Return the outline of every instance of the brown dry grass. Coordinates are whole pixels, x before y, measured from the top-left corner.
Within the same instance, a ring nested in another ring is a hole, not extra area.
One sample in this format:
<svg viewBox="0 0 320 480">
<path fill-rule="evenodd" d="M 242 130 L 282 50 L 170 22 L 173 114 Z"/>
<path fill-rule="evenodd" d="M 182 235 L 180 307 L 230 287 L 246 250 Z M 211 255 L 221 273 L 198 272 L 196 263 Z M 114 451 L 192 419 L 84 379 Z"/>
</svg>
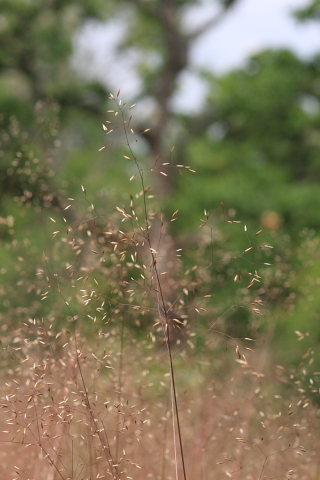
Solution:
<svg viewBox="0 0 320 480">
<path fill-rule="evenodd" d="M 8 373 L 2 389 L 2 424 L 1 473 L 2 478 L 56 479 L 133 478 L 176 479 L 170 384 L 165 351 L 144 342 L 127 345 L 124 351 L 121 394 L 118 390 L 119 358 L 117 337 L 110 335 L 90 347 L 77 339 L 78 354 L 73 348 L 74 338 L 68 336 L 58 340 L 53 336 L 50 343 L 46 340 L 46 349 L 35 343 L 25 348 L 18 365 Z M 262 357 L 262 353 L 252 353 L 247 360 L 238 362 L 235 354 L 235 364 L 223 375 L 210 363 L 185 352 L 178 358 L 176 372 L 179 394 L 179 408 L 188 478 L 210 479 L 215 478 L 256 479 L 317 479 L 319 474 L 319 446 L 315 440 L 319 434 L 319 412 L 302 392 L 290 387 L 290 378 L 281 367 L 275 368 Z M 178 479 L 183 474 L 179 466 Z"/>
<path fill-rule="evenodd" d="M 319 409 L 313 399 L 319 390 L 314 381 L 314 352 L 308 351 L 296 373 L 276 365 L 270 355 L 270 330 L 253 342 L 251 338 L 241 338 L 223 329 L 223 314 L 210 299 L 213 285 L 219 285 L 224 274 L 239 288 L 226 312 L 238 306 L 254 315 L 253 330 L 259 332 L 266 291 L 258 264 L 268 265 L 271 245 L 256 239 L 262 232 L 256 231 L 254 242 L 248 235 L 247 227 L 242 228 L 249 244 L 238 254 L 239 259 L 254 251 L 268 253 L 245 272 L 233 268 L 234 253 L 223 251 L 223 235 L 206 211 L 197 240 L 203 254 L 192 257 L 199 262 L 185 268 L 178 248 L 169 258 L 161 247 L 165 229 L 163 218 L 156 213 L 146 181 L 146 173 L 141 167 L 131 146 L 130 120 L 126 117 L 123 105 L 117 96 L 115 110 L 110 113 L 121 120 L 118 128 L 124 131 L 128 151 L 125 157 L 136 165 L 140 191 L 131 197 L 129 205 L 116 208 L 116 217 L 107 221 L 96 212 L 84 186 L 80 188 L 88 203 L 87 219 L 71 223 L 60 219 L 65 231 L 54 224 L 52 257 L 41 260 L 32 291 L 36 291 L 38 302 L 50 302 L 50 312 L 46 318 L 34 316 L 25 309 L 8 312 L 8 324 L 15 315 L 16 329 L 4 328 L 2 341 L 1 432 L 0 475 L 6 479 L 35 480 L 152 479 L 161 480 L 196 479 L 205 480 L 231 478 L 240 480 L 295 479 L 320 479 L 319 446 Z M 214 252 L 211 243 L 213 230 L 221 245 Z M 225 217 L 224 222 L 233 226 L 241 222 Z M 168 221 L 175 221 L 178 214 L 176 210 Z M 65 209 L 73 209 L 68 198 Z M 218 270 L 217 278 L 213 276 L 215 263 Z"/>
</svg>

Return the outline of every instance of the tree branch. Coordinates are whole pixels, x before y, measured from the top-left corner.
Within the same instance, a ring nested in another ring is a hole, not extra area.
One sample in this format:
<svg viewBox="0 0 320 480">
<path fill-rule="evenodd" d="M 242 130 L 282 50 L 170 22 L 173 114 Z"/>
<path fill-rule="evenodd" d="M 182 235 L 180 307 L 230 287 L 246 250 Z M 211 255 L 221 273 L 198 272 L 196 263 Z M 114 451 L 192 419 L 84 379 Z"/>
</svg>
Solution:
<svg viewBox="0 0 320 480">
<path fill-rule="evenodd" d="M 221 8 L 219 12 L 207 20 L 199 27 L 190 34 L 188 36 L 188 41 L 192 41 L 196 39 L 200 36 L 205 33 L 209 30 L 217 26 L 224 18 L 229 11 L 231 7 L 235 4 L 237 0 L 229 0 L 225 2 L 224 1 L 224 6 Z"/>
</svg>

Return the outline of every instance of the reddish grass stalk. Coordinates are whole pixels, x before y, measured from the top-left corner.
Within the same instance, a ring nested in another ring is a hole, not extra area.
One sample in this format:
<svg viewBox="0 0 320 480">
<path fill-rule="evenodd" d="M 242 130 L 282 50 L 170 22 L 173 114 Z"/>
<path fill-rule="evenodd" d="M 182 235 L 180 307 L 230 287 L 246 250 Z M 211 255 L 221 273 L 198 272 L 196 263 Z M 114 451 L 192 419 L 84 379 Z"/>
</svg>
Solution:
<svg viewBox="0 0 320 480">
<path fill-rule="evenodd" d="M 101 431 L 99 427 L 98 422 L 94 414 L 93 408 L 90 401 L 86 385 L 80 360 L 80 351 L 77 345 L 76 335 L 75 337 L 76 361 L 78 368 L 84 392 L 85 403 L 87 408 L 93 425 L 95 429 L 95 433 L 97 434 L 102 447 L 103 452 L 106 459 L 108 463 L 114 479 L 120 480 L 120 476 L 117 465 L 113 459 L 107 435 L 105 428 L 103 430 L 107 440 L 104 439 Z"/>
<path fill-rule="evenodd" d="M 124 340 L 124 318 L 121 319 L 120 334 L 120 355 L 119 359 L 118 382 L 118 402 L 120 406 L 122 394 L 122 384 L 123 366 L 123 362 Z M 120 409 L 118 409 L 117 420 L 116 442 L 115 453 L 115 460 L 118 465 L 119 460 L 120 440 L 120 430 L 119 432 L 120 424 Z"/>
<path fill-rule="evenodd" d="M 118 469 L 117 460 L 115 461 L 112 455 L 110 445 L 105 427 L 103 426 L 103 432 L 106 438 L 104 439 L 92 406 L 90 400 L 86 384 L 80 359 L 81 352 L 78 346 L 77 337 L 77 333 L 75 330 L 74 337 L 74 342 L 75 358 L 81 381 L 85 403 L 87 409 L 93 426 L 96 434 L 97 434 L 102 448 L 103 453 L 108 464 L 112 475 L 115 480 L 120 480 L 121 478 L 120 474 Z M 75 315 L 66 299 L 63 294 L 61 290 L 58 282 L 56 282 L 57 288 L 59 294 L 62 298 L 64 302 L 72 317 L 75 317 Z M 45 260 L 48 272 L 50 272 L 48 265 L 47 260 Z"/>
<path fill-rule="evenodd" d="M 179 411 L 177 398 L 177 394 L 171 344 L 168 314 L 163 293 L 163 290 L 157 266 L 157 260 L 152 245 L 150 235 L 150 226 L 148 218 L 147 202 L 146 197 L 146 191 L 143 172 L 129 141 L 125 118 L 122 107 L 117 103 L 119 109 L 121 114 L 123 128 L 128 148 L 136 166 L 139 176 L 143 194 L 143 204 L 146 238 L 151 257 L 152 265 L 156 280 L 157 290 L 160 299 L 158 305 L 161 315 L 163 330 L 168 354 L 170 374 L 172 387 L 173 407 L 173 413 L 176 418 L 177 429 L 183 475 L 183 479 L 187 480 L 181 429 L 181 424 L 179 416 Z"/>
<path fill-rule="evenodd" d="M 45 458 L 47 458 L 49 462 L 49 463 L 54 469 L 62 480 L 66 480 L 65 478 L 60 471 L 57 464 L 55 462 L 48 451 L 47 451 L 43 445 L 43 443 L 41 440 L 41 434 L 40 430 L 38 414 L 34 397 L 32 398 L 35 412 L 37 431 L 37 441 L 38 445 L 41 450 L 45 455 Z M 31 429 L 29 431 L 33 434 L 31 435 L 35 436 Z"/>
</svg>

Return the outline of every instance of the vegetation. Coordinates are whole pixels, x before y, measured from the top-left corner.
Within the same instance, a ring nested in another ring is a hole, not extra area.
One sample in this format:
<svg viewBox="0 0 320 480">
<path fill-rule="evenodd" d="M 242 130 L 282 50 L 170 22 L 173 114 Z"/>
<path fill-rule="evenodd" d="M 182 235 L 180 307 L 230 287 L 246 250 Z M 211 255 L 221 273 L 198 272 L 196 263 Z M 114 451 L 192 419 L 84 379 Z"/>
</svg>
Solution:
<svg viewBox="0 0 320 480">
<path fill-rule="evenodd" d="M 266 50 L 252 57 L 244 67 L 219 77 L 210 71 L 196 73 L 207 83 L 209 93 L 204 109 L 195 114 L 179 113 L 172 107 L 181 74 L 189 70 L 189 54 L 194 41 L 205 31 L 221 23 L 237 1 L 217 1 L 217 12 L 198 29 L 188 30 L 183 21 L 184 12 L 195 2 L 167 0 L 155 1 L 53 1 L 39 5 L 27 0 L 2 1 L 0 72 L 1 93 L 0 178 L 2 193 L 0 203 L 1 267 L 0 271 L 2 374 L 1 407 L 1 477 L 17 479 L 184 479 L 198 478 L 275 479 L 315 479 L 319 477 L 319 335 L 319 234 L 317 183 L 320 175 L 318 57 L 304 61 L 288 50 Z M 119 91 L 109 95 L 98 81 L 87 83 L 75 75 L 70 66 L 73 35 L 87 18 L 125 20 L 128 7 L 131 17 L 118 54 L 134 47 L 140 61 L 141 93 L 128 104 Z M 308 8 L 295 14 L 301 21 L 318 20 L 317 2 L 312 2 Z M 140 116 L 134 104 L 150 99 L 153 111 Z"/>
</svg>

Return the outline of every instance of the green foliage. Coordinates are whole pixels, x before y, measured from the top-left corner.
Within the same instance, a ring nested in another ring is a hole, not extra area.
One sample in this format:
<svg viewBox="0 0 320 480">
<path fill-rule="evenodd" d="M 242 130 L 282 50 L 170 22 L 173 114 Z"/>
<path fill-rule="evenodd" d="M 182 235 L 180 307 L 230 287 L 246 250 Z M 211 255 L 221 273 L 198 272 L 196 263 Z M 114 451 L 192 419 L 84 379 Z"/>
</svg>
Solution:
<svg viewBox="0 0 320 480">
<path fill-rule="evenodd" d="M 24 297 L 25 283 L 19 283 L 22 275 L 33 278 L 44 251 L 51 253 L 59 272 L 67 261 L 67 251 L 55 249 L 48 217 L 58 218 L 55 230 L 64 230 L 63 216 L 70 225 L 85 224 L 93 201 L 96 209 L 98 238 L 113 214 L 115 205 L 127 205 L 129 194 L 139 197 L 139 188 L 128 180 L 135 172 L 132 163 L 123 157 L 128 155 L 121 125 L 116 125 L 113 139 L 99 129 L 109 107 L 103 87 L 97 82 L 85 83 L 73 73 L 70 64 L 74 34 L 88 18 L 111 20 L 119 15 L 130 20 L 118 54 L 133 49 L 140 53 L 140 73 L 143 83 L 141 96 L 151 98 L 157 106 L 151 122 L 155 124 L 148 137 L 136 117 L 137 152 L 148 182 L 156 189 L 154 172 L 148 172 L 159 152 L 152 149 L 156 143 L 164 156 L 176 142 L 176 149 L 170 158 L 173 163 L 193 165 L 198 174 L 171 175 L 173 191 L 161 200 L 168 217 L 179 208 L 180 214 L 171 230 L 174 238 L 184 246 L 200 245 L 202 256 L 192 247 L 192 253 L 183 257 L 182 266 L 191 285 L 186 309 L 190 307 L 199 290 L 214 291 L 213 301 L 208 301 L 209 312 L 217 319 L 217 327 L 229 335 L 242 337 L 268 330 L 268 321 L 254 313 L 251 303 L 256 295 L 266 303 L 280 344 L 293 345 L 293 330 L 312 330 L 318 339 L 316 286 L 318 269 L 311 264 L 316 255 L 317 233 L 320 226 L 318 185 L 320 178 L 319 128 L 320 122 L 319 57 L 303 61 L 288 50 L 270 50 L 261 52 L 250 59 L 244 67 L 218 77 L 211 72 L 202 73 L 210 91 L 205 108 L 196 115 L 174 115 L 170 107 L 179 74 L 188 68 L 188 53 L 194 37 L 183 30 L 182 14 L 187 7 L 196 3 L 186 0 L 167 4 L 165 10 L 161 1 L 62 1 L 38 2 L 23 0 L 3 0 L 0 21 L 0 106 L 1 110 L 0 161 L 0 185 L 3 196 L 0 205 L 0 236 L 3 247 L 0 257 L 4 270 L 0 285 L 4 289 L 9 282 L 22 290 L 19 302 L 27 304 L 31 295 L 32 314 L 49 311 L 48 303 L 42 308 L 36 286 Z M 319 2 L 314 2 L 298 14 L 300 19 L 318 19 Z M 256 270 L 265 279 L 253 292 L 245 290 Z M 272 253 L 264 251 L 255 235 L 262 225 L 264 241 L 275 246 Z M 112 282 L 107 280 L 103 295 L 108 295 L 113 309 L 116 298 Z M 198 322 L 199 345 L 204 345 L 208 326 Z M 205 230 L 200 222 L 204 209 L 212 215 Z M 17 298 L 14 291 L 7 299 L 6 309 L 14 307 Z M 243 226 L 228 224 L 241 219 L 247 225 L 248 233 L 244 233 Z M 223 11 L 227 11 L 235 1 L 220 1 Z M 129 267 L 125 274 L 136 280 L 137 272 Z M 81 238 L 93 233 L 84 229 L 76 233 Z M 81 195 L 81 184 L 88 188 L 88 196 Z M 66 292 L 71 295 L 72 287 L 65 281 Z M 103 269 L 97 274 L 100 283 L 105 273 Z M 75 206 L 67 210 L 70 196 Z M 96 151 L 107 144 L 108 148 L 101 153 Z M 243 254 L 249 244 L 254 250 Z M 72 307 L 82 310 L 75 300 Z M 195 264 L 199 265 L 199 271 L 192 270 Z M 270 269 L 264 263 L 275 263 Z"/>
<path fill-rule="evenodd" d="M 320 162 L 319 149 L 314 137 L 320 124 L 319 97 L 316 80 L 318 73 L 317 61 L 304 63 L 288 51 L 266 51 L 252 58 L 245 69 L 239 70 L 218 78 L 207 74 L 212 86 L 207 108 L 211 110 L 211 121 L 203 132 L 187 145 L 190 161 L 200 173 L 195 179 L 185 178 L 180 181 L 181 188 L 176 197 L 180 205 L 193 197 L 185 193 L 194 190 L 194 197 L 199 207 L 198 211 L 209 205 L 217 205 L 223 200 L 229 207 L 233 206 L 242 218 L 252 218 L 256 223 L 263 211 L 277 211 L 287 226 L 293 231 L 299 231 L 303 226 L 319 227 L 318 213 L 320 205 L 315 193 L 320 176 Z"/>
<path fill-rule="evenodd" d="M 308 21 L 312 20 L 319 21 L 320 19 L 320 4 L 319 0 L 312 0 L 307 7 L 297 10 L 296 15 L 297 18 L 301 21 Z"/>
</svg>

